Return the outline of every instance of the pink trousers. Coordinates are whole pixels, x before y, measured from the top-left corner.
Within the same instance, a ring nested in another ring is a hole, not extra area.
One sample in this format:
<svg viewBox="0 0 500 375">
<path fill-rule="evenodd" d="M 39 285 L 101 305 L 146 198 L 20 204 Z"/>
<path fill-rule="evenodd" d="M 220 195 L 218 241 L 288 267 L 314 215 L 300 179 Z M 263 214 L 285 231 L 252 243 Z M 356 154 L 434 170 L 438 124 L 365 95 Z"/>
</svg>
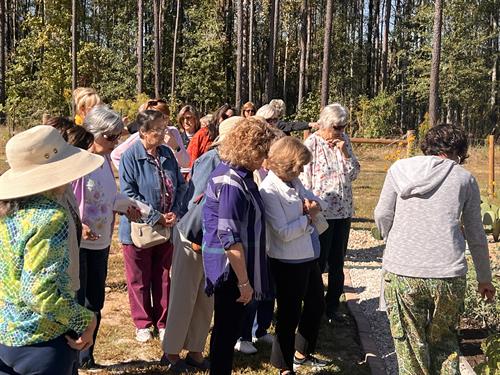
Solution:
<svg viewBox="0 0 500 375">
<path fill-rule="evenodd" d="M 167 241 L 169 242 L 146 249 L 139 249 L 132 245 L 124 244 L 123 249 L 127 282 L 127 286 L 132 318 L 136 327 L 140 329 L 153 326 L 159 329 L 165 328 L 169 298 L 170 286 L 170 269 L 172 262 L 173 246 L 171 241 Z"/>
</svg>

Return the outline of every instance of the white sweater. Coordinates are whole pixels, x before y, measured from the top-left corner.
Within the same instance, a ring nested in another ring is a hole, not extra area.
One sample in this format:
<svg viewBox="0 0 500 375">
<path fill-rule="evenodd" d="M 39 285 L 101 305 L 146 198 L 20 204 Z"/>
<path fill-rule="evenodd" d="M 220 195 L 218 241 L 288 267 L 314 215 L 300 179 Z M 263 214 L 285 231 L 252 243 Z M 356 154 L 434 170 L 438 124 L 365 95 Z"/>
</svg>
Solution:
<svg viewBox="0 0 500 375">
<path fill-rule="evenodd" d="M 303 214 L 303 198 L 316 201 L 324 208 L 326 207 L 325 203 L 304 187 L 298 178 L 294 179 L 291 183 L 293 187 L 290 187 L 271 171 L 268 174 L 261 184 L 259 190 L 265 206 L 265 214 L 267 226 L 267 250 L 268 256 L 275 259 L 290 260 L 296 260 L 312 258 L 314 253 L 311 237 L 314 228 L 309 224 L 308 217 Z"/>
</svg>

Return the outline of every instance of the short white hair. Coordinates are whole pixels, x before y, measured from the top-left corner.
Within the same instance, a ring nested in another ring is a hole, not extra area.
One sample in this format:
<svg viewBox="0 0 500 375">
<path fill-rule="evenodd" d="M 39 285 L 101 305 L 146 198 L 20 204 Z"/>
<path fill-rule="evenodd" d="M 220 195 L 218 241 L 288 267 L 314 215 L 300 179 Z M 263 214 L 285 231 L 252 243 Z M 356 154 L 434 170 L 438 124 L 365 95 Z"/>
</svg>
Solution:
<svg viewBox="0 0 500 375">
<path fill-rule="evenodd" d="M 284 115 L 286 111 L 286 107 L 285 102 L 281 99 L 272 99 L 269 103 L 277 112 L 277 117 L 280 118 Z"/>
<path fill-rule="evenodd" d="M 320 114 L 319 118 L 318 123 L 320 129 L 332 128 L 338 126 L 346 126 L 349 115 L 349 112 L 345 107 L 338 103 L 334 103 L 328 105 L 324 107 Z"/>
<path fill-rule="evenodd" d="M 100 105 L 93 107 L 85 117 L 83 124 L 84 128 L 95 136 L 93 138 L 97 138 L 102 135 L 107 134 L 118 134 L 122 132 L 124 125 L 121 118 L 119 114 L 104 105 Z"/>
<path fill-rule="evenodd" d="M 261 107 L 258 110 L 255 115 L 264 118 L 267 122 L 267 120 L 275 118 L 279 118 L 279 111 L 273 106 L 269 104 L 266 104 Z"/>
</svg>

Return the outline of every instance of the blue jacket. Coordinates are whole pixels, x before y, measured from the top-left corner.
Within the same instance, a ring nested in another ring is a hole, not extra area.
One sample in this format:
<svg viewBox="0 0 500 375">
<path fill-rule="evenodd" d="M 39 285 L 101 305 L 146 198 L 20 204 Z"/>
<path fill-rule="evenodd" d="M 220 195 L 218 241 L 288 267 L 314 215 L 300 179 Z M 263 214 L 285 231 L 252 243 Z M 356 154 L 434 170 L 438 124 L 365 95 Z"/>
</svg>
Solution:
<svg viewBox="0 0 500 375">
<path fill-rule="evenodd" d="M 205 191 L 211 172 L 217 167 L 221 160 L 220 159 L 217 148 L 213 148 L 202 155 L 195 161 L 191 171 L 191 176 L 186 193 L 184 197 L 181 211 L 181 215 L 184 215 L 193 205 L 195 199 Z"/>
<path fill-rule="evenodd" d="M 141 141 L 137 141 L 122 155 L 119 167 L 119 175 L 121 192 L 132 198 L 143 202 L 149 205 L 151 209 L 146 222 L 152 225 L 156 223 L 159 219 L 161 214 L 160 210 L 161 200 L 161 186 L 159 174 L 157 171 L 155 163 L 148 158 L 146 150 Z M 172 152 L 168 147 L 162 145 L 158 147 L 158 154 L 161 165 L 167 178 L 171 179 L 175 192 L 171 211 L 175 213 L 179 216 L 180 207 L 187 188 L 181 173 L 177 162 Z M 119 235 L 120 242 L 124 244 L 132 244 L 130 221 L 123 215 L 120 220 Z"/>
</svg>

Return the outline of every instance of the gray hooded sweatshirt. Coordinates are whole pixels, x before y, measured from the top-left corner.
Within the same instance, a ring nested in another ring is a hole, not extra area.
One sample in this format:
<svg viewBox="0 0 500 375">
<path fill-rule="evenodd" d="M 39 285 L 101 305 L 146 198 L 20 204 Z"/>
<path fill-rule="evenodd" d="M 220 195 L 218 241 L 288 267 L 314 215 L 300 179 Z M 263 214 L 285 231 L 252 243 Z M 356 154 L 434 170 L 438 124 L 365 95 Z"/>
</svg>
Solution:
<svg viewBox="0 0 500 375">
<path fill-rule="evenodd" d="M 465 239 L 461 227 L 461 219 L 464 226 L 465 234 L 477 273 L 478 282 L 490 282 L 492 277 L 490 268 L 487 239 L 482 225 L 480 207 L 480 194 L 478 185 L 474 177 L 460 165 L 453 161 L 435 156 L 418 156 L 412 158 L 400 160 L 393 164 L 387 174 L 380 198 L 375 211 L 375 222 L 386 242 L 386 247 L 383 257 L 383 269 L 398 275 L 423 278 L 446 278 L 462 276 L 467 273 L 467 264 L 465 258 Z"/>
</svg>

